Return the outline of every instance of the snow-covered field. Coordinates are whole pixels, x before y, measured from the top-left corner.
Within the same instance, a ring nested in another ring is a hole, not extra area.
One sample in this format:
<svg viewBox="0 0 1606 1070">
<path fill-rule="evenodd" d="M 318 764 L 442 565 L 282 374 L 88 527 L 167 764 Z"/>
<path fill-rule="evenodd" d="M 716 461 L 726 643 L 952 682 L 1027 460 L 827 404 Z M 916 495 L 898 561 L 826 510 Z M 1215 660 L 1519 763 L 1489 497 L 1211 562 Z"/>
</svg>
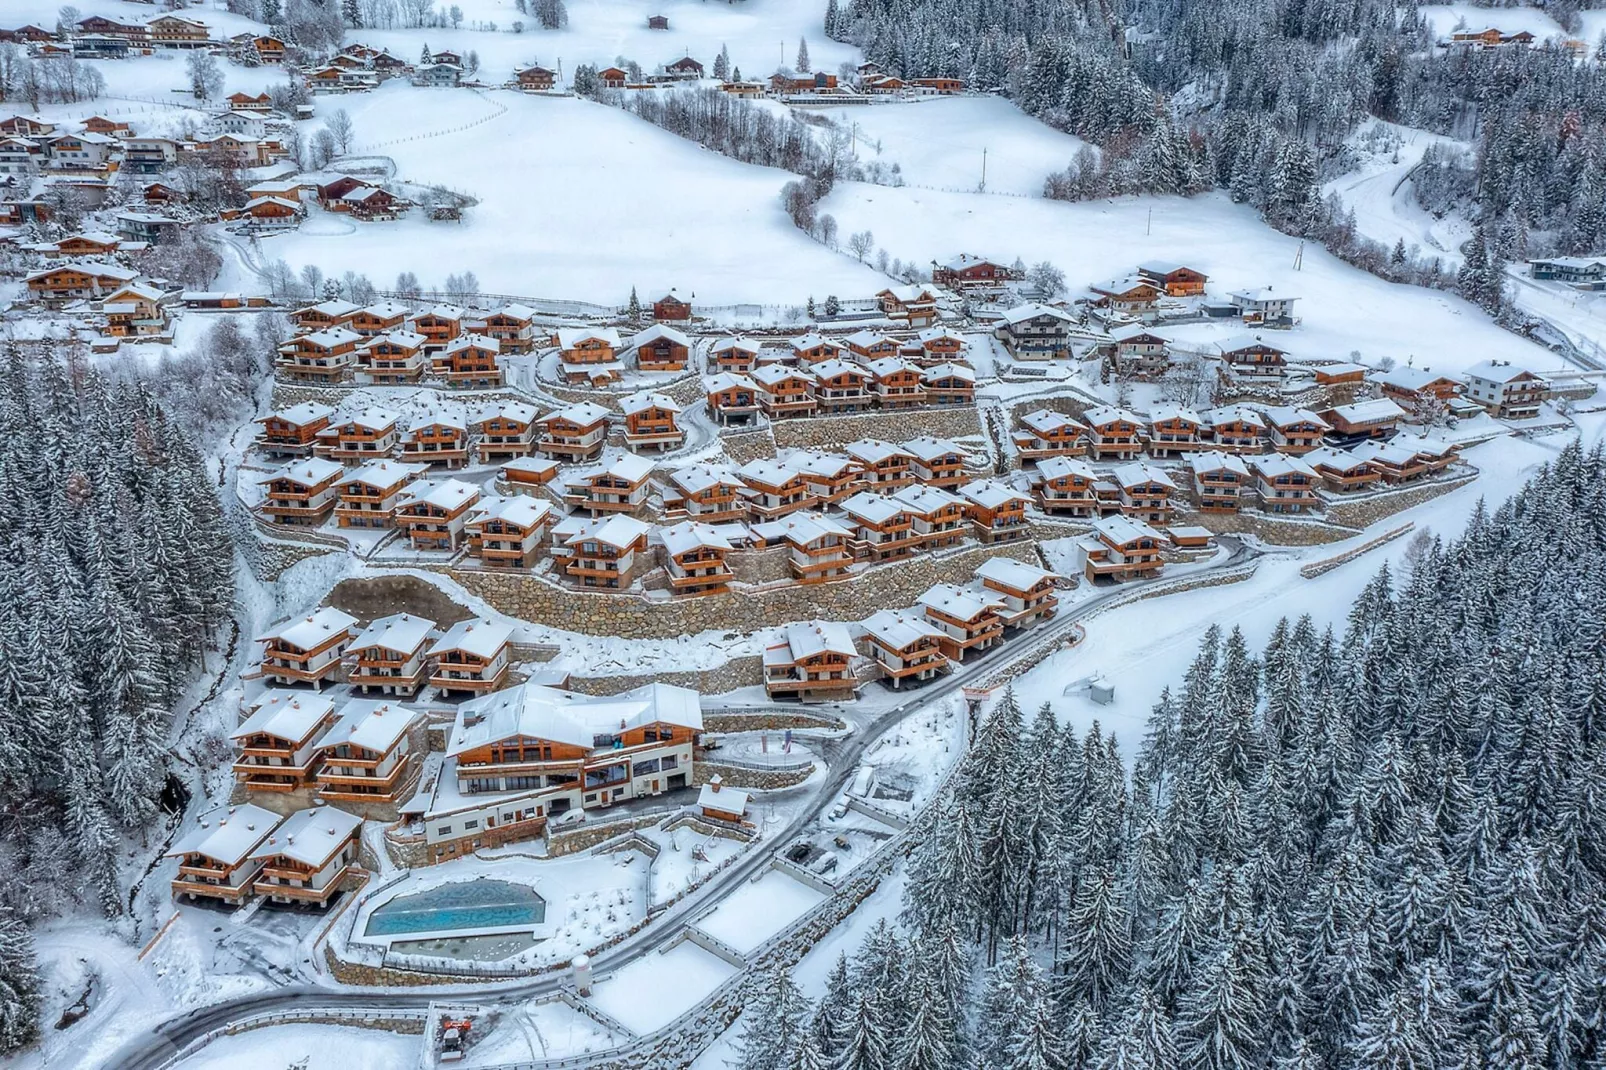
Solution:
<svg viewBox="0 0 1606 1070">
<path fill-rule="evenodd" d="M 307 1070 L 392 1070 L 417 1063 L 421 1038 L 362 1028 L 314 1025 L 268 1027 L 220 1039 L 177 1065 L 177 1070 L 274 1070 L 293 1066 Z"/>
<path fill-rule="evenodd" d="M 1437 37 L 1448 37 L 1452 31 L 1462 28 L 1472 31 L 1493 27 L 1507 34 L 1528 31 L 1540 39 L 1560 36 L 1571 37 L 1548 14 L 1534 7 L 1518 6 L 1488 7 L 1465 3 L 1429 5 L 1417 8 L 1423 21 L 1432 28 Z"/>
<path fill-rule="evenodd" d="M 735 967 L 693 943 L 685 941 L 662 953 L 643 957 L 597 983 L 591 996 L 594 1005 L 636 1033 L 648 1033 L 663 1027 L 694 1006 L 736 973 Z"/>
<path fill-rule="evenodd" d="M 759 879 L 745 883 L 721 902 L 711 913 L 697 922 L 698 928 L 744 954 L 754 950 L 825 898 L 824 894 L 777 870 L 766 870 Z"/>
</svg>

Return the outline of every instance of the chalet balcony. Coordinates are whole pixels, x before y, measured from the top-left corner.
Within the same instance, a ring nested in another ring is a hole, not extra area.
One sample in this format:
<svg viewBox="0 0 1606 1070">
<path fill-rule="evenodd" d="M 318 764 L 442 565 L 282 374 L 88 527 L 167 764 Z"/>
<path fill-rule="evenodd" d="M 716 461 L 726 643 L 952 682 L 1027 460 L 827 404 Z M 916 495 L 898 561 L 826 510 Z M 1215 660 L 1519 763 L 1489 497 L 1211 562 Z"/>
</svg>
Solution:
<svg viewBox="0 0 1606 1070">
<path fill-rule="evenodd" d="M 285 898 L 304 902 L 326 903 L 351 868 L 347 865 L 341 867 L 332 877 L 320 886 L 314 887 L 305 885 L 297 886 L 287 882 L 292 879 L 305 880 L 310 874 L 266 868 L 252 886 L 257 895 Z"/>
<path fill-rule="evenodd" d="M 881 407 L 887 409 L 914 407 L 926 404 L 927 400 L 927 392 L 922 388 L 897 388 L 879 389 L 875 395 Z"/>
<path fill-rule="evenodd" d="M 180 896 L 213 898 L 233 903 L 242 902 L 254 889 L 250 881 L 243 886 L 233 886 L 226 883 L 212 883 L 204 881 L 189 881 L 177 879 L 171 882 L 172 893 L 175 898 Z"/>
</svg>

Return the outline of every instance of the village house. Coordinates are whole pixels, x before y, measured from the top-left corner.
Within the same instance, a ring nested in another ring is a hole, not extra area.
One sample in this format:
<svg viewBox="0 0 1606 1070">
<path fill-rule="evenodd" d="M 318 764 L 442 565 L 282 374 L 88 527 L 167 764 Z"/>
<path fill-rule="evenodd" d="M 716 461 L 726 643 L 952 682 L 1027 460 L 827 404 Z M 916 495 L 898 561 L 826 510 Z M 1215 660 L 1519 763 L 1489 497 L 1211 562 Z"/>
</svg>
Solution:
<svg viewBox="0 0 1606 1070">
<path fill-rule="evenodd" d="M 562 328 L 556 334 L 559 352 L 560 368 L 566 382 L 574 384 L 590 383 L 594 385 L 617 380 L 624 369 L 616 357 L 622 345 L 617 332 L 613 327 L 596 330 L 584 328 Z"/>
<path fill-rule="evenodd" d="M 1249 463 L 1256 475 L 1256 489 L 1262 509 L 1274 513 L 1303 513 L 1321 504 L 1317 490 L 1323 478 L 1303 457 L 1275 453 L 1250 458 Z"/>
<path fill-rule="evenodd" d="M 603 809 L 617 803 L 689 787 L 692 780 L 694 750 L 703 727 L 698 694 L 687 689 L 653 682 L 615 696 L 593 697 L 530 682 L 461 704 L 449 735 L 442 779 L 451 781 L 451 791 L 440 791 L 424 819 L 425 842 L 433 862 L 539 835 L 549 820 L 577 811 Z M 733 801 L 718 806 L 741 807 Z"/>
<path fill-rule="evenodd" d="M 496 339 L 477 334 L 468 333 L 455 338 L 433 355 L 432 360 L 432 372 L 449 386 L 456 388 L 485 388 L 502 385 L 504 376 L 499 363 L 500 346 Z"/>
<path fill-rule="evenodd" d="M 430 663 L 428 683 L 444 695 L 480 695 L 500 689 L 506 683 L 511 657 L 512 626 L 492 620 L 470 618 L 453 624 L 426 652 Z"/>
<path fill-rule="evenodd" d="M 455 305 L 438 304 L 416 315 L 412 322 L 412 330 L 426 338 L 425 350 L 432 353 L 443 348 L 462 335 L 464 328 L 465 310 Z"/>
<path fill-rule="evenodd" d="M 1373 486 L 1382 479 L 1382 472 L 1371 463 L 1368 456 L 1327 446 L 1323 446 L 1304 455 L 1302 459 L 1318 473 L 1327 489 L 1343 493 L 1364 490 Z"/>
<path fill-rule="evenodd" d="M 1026 538 L 1030 532 L 1027 508 L 1032 502 L 1031 497 L 999 480 L 977 480 L 960 487 L 959 494 L 965 500 L 967 514 L 976 535 L 984 543 L 1008 542 Z"/>
<path fill-rule="evenodd" d="M 672 291 L 652 302 L 653 319 L 659 323 L 673 321 L 678 322 L 689 321 L 692 317 L 692 309 L 689 303 L 681 299 Z M 700 76 L 701 68 L 697 67 Z"/>
<path fill-rule="evenodd" d="M 348 192 L 340 198 L 340 207 L 354 217 L 367 222 L 389 221 L 401 218 L 412 204 L 380 186 L 365 186 Z"/>
<path fill-rule="evenodd" d="M 1295 455 L 1305 453 L 1320 446 L 1324 437 L 1331 427 L 1323 418 L 1307 409 L 1284 406 L 1263 408 L 1262 412 L 1268 428 L 1268 440 L 1274 450 L 1281 453 Z"/>
<path fill-rule="evenodd" d="M 919 596 L 917 602 L 928 622 L 940 631 L 939 646 L 945 656 L 955 662 L 962 662 L 967 653 L 989 649 L 1003 639 L 1003 622 L 1001 612 L 1005 604 L 998 592 L 982 587 L 962 587 L 946 583 L 937 583 Z"/>
<path fill-rule="evenodd" d="M 90 171 L 104 170 L 114 150 L 119 148 L 118 139 L 85 131 L 80 133 L 57 133 L 44 138 L 41 143 L 50 167 L 57 170 Z"/>
<path fill-rule="evenodd" d="M 173 14 L 164 14 L 150 20 L 145 24 L 147 33 L 152 43 L 158 47 L 185 49 L 206 47 L 211 44 L 209 27 L 201 21 Z"/>
<path fill-rule="evenodd" d="M 1202 414 L 1205 436 L 1216 450 L 1235 453 L 1259 452 L 1263 449 L 1266 432 L 1266 423 L 1260 414 L 1245 406 L 1226 406 L 1209 410 Z"/>
<path fill-rule="evenodd" d="M 852 569 L 854 530 L 820 513 L 804 511 L 793 513 L 779 520 L 755 521 L 752 526 L 755 550 L 784 545 L 787 549 L 787 564 L 798 583 L 823 583 L 846 576 Z"/>
<path fill-rule="evenodd" d="M 344 471 L 340 464 L 319 458 L 311 458 L 288 463 L 257 483 L 266 490 L 256 509 L 268 521 L 284 525 L 317 527 L 327 519 L 337 500 L 337 481 Z"/>
<path fill-rule="evenodd" d="M 558 461 L 536 456 L 512 458 L 498 466 L 497 480 L 514 489 L 529 488 L 531 493 L 536 493 L 535 489 L 548 485 L 555 479 L 560 469 Z"/>
<path fill-rule="evenodd" d="M 765 365 L 756 369 L 751 377 L 756 385 L 759 408 L 770 421 L 793 417 L 813 416 L 819 403 L 813 393 L 814 379 L 810 373 L 778 365 Z"/>
<path fill-rule="evenodd" d="M 1530 260 L 1530 276 L 1536 280 L 1555 281 L 1567 283 L 1582 289 L 1598 289 L 1606 287 L 1606 256 L 1563 256 Z"/>
<path fill-rule="evenodd" d="M 871 374 L 861 365 L 843 359 L 833 358 L 814 363 L 808 373 L 813 377 L 812 394 L 817 403 L 818 411 L 824 414 L 851 413 L 868 410 L 873 396 L 867 386 Z"/>
<path fill-rule="evenodd" d="M 333 408 L 322 403 L 308 401 L 257 419 L 263 428 L 253 443 L 256 447 L 271 455 L 286 456 L 307 456 L 312 453 L 317 433 L 327 427 L 334 412 Z"/>
<path fill-rule="evenodd" d="M 1108 346 L 1115 370 L 1123 375 L 1138 377 L 1158 377 L 1170 367 L 1169 339 L 1138 323 L 1129 323 L 1110 329 Z"/>
<path fill-rule="evenodd" d="M 1465 398 L 1482 406 L 1496 419 L 1511 420 L 1533 419 L 1538 416 L 1541 403 L 1549 396 L 1550 382 L 1533 372 L 1504 360 L 1486 360 L 1468 369 L 1463 375 L 1466 383 Z"/>
<path fill-rule="evenodd" d="M 760 348 L 757 343 L 738 337 L 726 337 L 715 341 L 710 350 L 713 370 L 717 372 L 738 373 L 749 373 L 756 367 Z"/>
<path fill-rule="evenodd" d="M 809 492 L 808 480 L 801 470 L 780 460 L 759 458 L 737 468 L 736 474 L 746 488 L 744 495 L 749 513 L 757 519 L 774 520 L 813 505 L 814 501 Z"/>
<path fill-rule="evenodd" d="M 524 92 L 547 92 L 553 89 L 556 83 L 556 71 L 536 65 L 517 70 L 515 76 L 517 87 Z"/>
<path fill-rule="evenodd" d="M 239 211 L 255 226 L 266 229 L 292 227 L 299 223 L 305 211 L 304 206 L 299 202 L 276 196 L 263 196 L 250 199 Z"/>
<path fill-rule="evenodd" d="M 1144 423 L 1128 409 L 1109 406 L 1097 406 L 1084 412 L 1083 417 L 1087 425 L 1088 452 L 1095 460 L 1107 460 L 1111 459 L 1127 461 L 1136 459 L 1142 451 L 1141 435 Z"/>
<path fill-rule="evenodd" d="M 136 280 L 139 273 L 110 263 L 95 261 L 71 261 L 25 275 L 25 284 L 30 298 L 49 304 L 79 299 L 100 298 Z"/>
<path fill-rule="evenodd" d="M 910 408 L 924 405 L 927 400 L 925 377 L 918 365 L 899 356 L 890 356 L 873 360 L 868 364 L 875 401 L 882 409 Z"/>
<path fill-rule="evenodd" d="M 250 713 L 229 736 L 236 755 L 231 768 L 237 784 L 248 791 L 286 793 L 311 784 L 317 758 L 315 742 L 335 722 L 334 702 L 320 694 L 271 687 L 252 699 Z"/>
<path fill-rule="evenodd" d="M 1098 479 L 1090 465 L 1082 458 L 1065 454 L 1059 454 L 1039 460 L 1034 478 L 1039 505 L 1045 513 L 1085 518 L 1093 516 L 1098 512 L 1098 500 L 1094 487 Z"/>
<path fill-rule="evenodd" d="M 1150 523 L 1163 525 L 1168 523 L 1174 511 L 1170 498 L 1177 486 L 1163 470 L 1146 462 L 1138 461 L 1116 467 L 1110 475 L 1119 490 L 1120 509 L 1123 515 Z"/>
<path fill-rule="evenodd" d="M 468 537 L 468 553 L 486 568 L 530 569 L 535 567 L 535 562 L 557 517 L 551 503 L 524 493 L 481 498 L 469 511 L 462 526 Z"/>
<path fill-rule="evenodd" d="M 670 470 L 663 492 L 665 521 L 689 519 L 709 524 L 722 524 L 739 522 L 747 516 L 744 494 L 745 484 L 727 467 L 705 464 L 697 464 Z"/>
<path fill-rule="evenodd" d="M 893 498 L 869 492 L 861 492 L 841 503 L 842 513 L 854 527 L 855 539 L 853 547 L 856 556 L 862 556 L 876 562 L 894 560 L 910 556 L 924 544 L 924 537 L 914 532 L 914 518 L 909 508 Z"/>
<path fill-rule="evenodd" d="M 1220 342 L 1218 348 L 1222 358 L 1235 375 L 1242 379 L 1259 380 L 1279 380 L 1286 374 L 1287 352 L 1265 342 L 1256 334 L 1238 334 Z"/>
<path fill-rule="evenodd" d="M 411 698 L 419 692 L 427 675 L 426 649 L 438 636 L 434 621 L 413 614 L 399 613 L 373 620 L 352 642 L 346 652 L 347 683 L 364 695 L 374 692 L 386 695 Z"/>
<path fill-rule="evenodd" d="M 680 447 L 685 442 L 685 433 L 677 424 L 681 406 L 665 394 L 648 391 L 641 391 L 622 400 L 620 404 L 625 427 L 625 445 L 633 452 L 646 448 L 656 448 L 661 452 Z"/>
<path fill-rule="evenodd" d="M 948 670 L 950 665 L 941 648 L 941 631 L 922 615 L 905 611 L 882 609 L 863 622 L 870 652 L 885 679 L 897 690 L 907 681 L 926 681 Z"/>
<path fill-rule="evenodd" d="M 463 69 L 457 64 L 446 62 L 435 62 L 416 67 L 412 78 L 413 84 L 421 87 L 454 88 L 461 84 Z"/>
<path fill-rule="evenodd" d="M 1148 432 L 1148 452 L 1157 457 L 1181 456 L 1200 448 L 1202 443 L 1203 417 L 1190 409 L 1173 406 L 1166 406 L 1152 410 Z"/>
<path fill-rule="evenodd" d="M 283 377 L 291 381 L 321 383 L 337 382 L 347 377 L 356 366 L 356 348 L 363 338 L 355 332 L 343 327 L 335 327 L 297 336 L 280 345 L 276 368 Z"/>
<path fill-rule="evenodd" d="M 199 897 L 237 906 L 248 899 L 261 866 L 250 856 L 280 823 L 279 814 L 251 804 L 239 804 L 216 809 L 199 816 L 193 826 L 183 829 L 163 857 L 178 858 L 177 874 L 170 884 L 172 897 L 194 901 Z"/>
<path fill-rule="evenodd" d="M 853 333 L 842 340 L 850 353 L 866 362 L 886 357 L 896 356 L 902 348 L 902 343 L 896 338 L 878 331 L 865 329 Z M 809 368 L 817 373 L 817 365 L 813 363 L 816 358 L 810 356 Z"/>
<path fill-rule="evenodd" d="M 920 331 L 915 340 L 918 345 L 919 352 L 915 359 L 924 365 L 947 363 L 965 364 L 965 356 L 968 346 L 962 335 L 941 327 L 930 327 Z"/>
<path fill-rule="evenodd" d="M 1161 261 L 1148 261 L 1138 265 L 1136 274 L 1172 297 L 1188 297 L 1199 296 L 1204 293 L 1208 276 L 1197 270 L 1177 263 Z"/>
<path fill-rule="evenodd" d="M 315 778 L 319 788 L 319 798 L 326 801 L 395 802 L 406 783 L 411 760 L 410 731 L 421 715 L 388 699 L 354 699 L 349 700 L 340 710 L 339 719 L 316 744 L 320 762 Z"/>
<path fill-rule="evenodd" d="M 1392 484 L 1408 482 L 1442 470 L 1454 461 L 1457 448 L 1441 440 L 1413 435 L 1400 435 L 1386 443 L 1372 440 L 1359 444 L 1352 452 L 1352 457 L 1363 461 L 1376 472 L 1382 481 Z"/>
<path fill-rule="evenodd" d="M 40 116 L 13 115 L 0 121 L 0 135 L 5 135 L 40 140 L 54 133 L 56 128 L 55 123 Z"/>
<path fill-rule="evenodd" d="M 104 299 L 101 310 L 105 320 L 103 333 L 109 337 L 132 338 L 163 336 L 169 332 L 171 320 L 163 300 L 164 292 L 153 285 L 135 282 L 119 288 Z"/>
<path fill-rule="evenodd" d="M 342 413 L 332 417 L 330 423 L 316 434 L 315 452 L 320 456 L 334 461 L 363 463 L 389 455 L 397 444 L 399 413 L 373 405 L 353 413 Z"/>
<path fill-rule="evenodd" d="M 1293 304 L 1299 298 L 1287 294 L 1274 292 L 1271 286 L 1257 289 L 1234 291 L 1228 295 L 1228 300 L 1246 324 L 1270 327 L 1291 327 L 1295 322 L 1292 313 Z"/>
<path fill-rule="evenodd" d="M 814 331 L 792 339 L 790 343 L 792 360 L 800 369 L 808 370 L 822 361 L 847 358 L 851 352 L 844 343 L 824 337 Z M 761 353 L 760 366 L 769 362 L 762 359 Z"/>
<path fill-rule="evenodd" d="M 118 233 L 122 239 L 120 245 L 123 252 L 143 251 L 144 246 L 162 244 L 174 240 L 182 227 L 179 220 L 163 214 L 124 209 L 118 212 L 115 217 Z"/>
<path fill-rule="evenodd" d="M 617 67 L 608 67 L 598 71 L 598 79 L 605 88 L 621 89 L 626 87 L 629 77 L 627 72 Z"/>
<path fill-rule="evenodd" d="M 970 459 L 963 449 L 951 441 L 928 436 L 924 436 L 904 442 L 903 449 L 912 456 L 911 471 L 916 481 L 952 491 L 969 479 L 966 469 Z"/>
<path fill-rule="evenodd" d="M 752 421 L 760 409 L 758 384 L 745 375 L 722 372 L 709 378 L 705 384 L 707 406 L 716 423 L 722 426 L 747 424 Z"/>
<path fill-rule="evenodd" d="M 1093 532 L 1077 541 L 1084 554 L 1086 578 L 1093 584 L 1101 578 L 1107 578 L 1118 582 L 1136 578 L 1146 578 L 1158 575 L 1163 567 L 1160 554 L 1165 538 L 1145 523 L 1120 515 L 1101 518 L 1093 522 Z"/>
<path fill-rule="evenodd" d="M 607 435 L 608 410 L 591 402 L 579 402 L 556 411 L 536 421 L 541 430 L 535 442 L 535 451 L 550 458 L 578 462 L 595 459 L 601 454 Z"/>
<path fill-rule="evenodd" d="M 463 467 L 468 463 L 471 441 L 468 422 L 461 411 L 430 411 L 414 418 L 399 438 L 399 455 L 402 460 L 451 470 Z"/>
<path fill-rule="evenodd" d="M 966 366 L 954 363 L 941 363 L 924 369 L 924 387 L 927 401 L 934 407 L 970 406 L 975 404 L 976 377 L 974 371 Z"/>
<path fill-rule="evenodd" d="M 27 139 L 13 136 L 0 137 L 0 176 L 31 176 L 38 172 L 38 158 L 42 155 L 42 151 L 36 143 Z"/>
<path fill-rule="evenodd" d="M 334 511 L 338 526 L 342 528 L 383 529 L 392 527 L 395 510 L 403 490 L 427 470 L 428 465 L 389 460 L 378 460 L 364 465 L 342 479 L 337 504 Z"/>
<path fill-rule="evenodd" d="M 275 903 L 313 904 L 325 909 L 340 889 L 345 877 L 357 863 L 362 818 L 336 807 L 324 806 L 297 811 L 269 835 L 250 857 L 262 866 L 252 886 L 256 893 Z"/>
<path fill-rule="evenodd" d="M 1341 439 L 1386 438 L 1392 434 L 1406 415 L 1405 411 L 1391 399 L 1377 398 L 1323 410 L 1320 414 L 1321 418 L 1330 425 L 1332 435 Z"/>
<path fill-rule="evenodd" d="M 852 668 L 859 654 L 846 627 L 840 623 L 815 620 L 794 622 L 782 627 L 780 636 L 764 650 L 762 658 L 766 691 L 771 699 L 794 698 L 804 702 L 815 701 L 851 700 L 860 684 Z"/>
<path fill-rule="evenodd" d="M 833 506 L 856 493 L 863 486 L 862 469 L 858 462 L 844 455 L 813 450 L 793 452 L 785 457 L 785 463 L 801 472 L 812 505 L 822 508 Z"/>
<path fill-rule="evenodd" d="M 52 243 L 41 243 L 33 247 L 47 258 L 65 257 L 78 258 L 108 257 L 116 253 L 123 242 L 119 236 L 101 231 L 89 231 L 66 236 Z"/>
<path fill-rule="evenodd" d="M 994 334 L 1005 344 L 1013 357 L 1019 360 L 1048 360 L 1065 359 L 1070 356 L 1069 339 L 1069 328 L 1074 321 L 1072 317 L 1060 310 L 1039 304 L 1028 304 L 1008 310 L 1002 316 Z"/>
<path fill-rule="evenodd" d="M 1138 319 L 1152 318 L 1162 291 L 1159 286 L 1139 275 L 1132 275 L 1093 285 L 1088 288 L 1096 296 L 1091 303 L 1096 307 L 1115 313 Z"/>
<path fill-rule="evenodd" d="M 732 547 L 728 539 L 716 528 L 709 524 L 688 520 L 662 529 L 660 535 L 664 548 L 664 564 L 672 593 L 687 596 L 726 593 L 735 574 L 725 559 Z"/>
<path fill-rule="evenodd" d="M 1209 513 L 1235 513 L 1240 511 L 1245 496 L 1252 483 L 1248 466 L 1239 455 L 1211 450 L 1189 454 L 1188 464 L 1193 476 L 1195 495 L 1199 511 Z"/>
<path fill-rule="evenodd" d="M 405 488 L 395 510 L 395 524 L 405 532 L 413 549 L 455 551 L 461 545 L 467 511 L 479 500 L 480 492 L 478 487 L 454 478 L 416 480 Z"/>
<path fill-rule="evenodd" d="M 1460 395 L 1464 387 L 1462 381 L 1451 376 L 1433 373 L 1430 368 L 1417 368 L 1410 365 L 1398 365 L 1388 370 L 1376 372 L 1369 377 L 1381 390 L 1383 396 L 1404 406 L 1417 407 L 1438 402 L 1448 403 Z"/>
<path fill-rule="evenodd" d="M 609 513 L 634 513 L 641 509 L 647 499 L 653 463 L 648 459 L 629 453 L 616 453 L 598 468 L 571 476 L 564 489 L 563 500 L 569 508 L 585 512 L 594 517 Z"/>
<path fill-rule="evenodd" d="M 515 303 L 509 303 L 487 314 L 484 319 L 481 333 L 497 341 L 503 353 L 522 354 L 530 352 L 534 347 L 534 323 L 535 311 L 527 306 Z"/>
<path fill-rule="evenodd" d="M 355 315 L 361 310 L 359 306 L 350 302 L 335 299 L 300 308 L 290 313 L 288 317 L 298 332 L 306 333 L 341 327 L 347 327 Z"/>
<path fill-rule="evenodd" d="M 650 526 L 636 518 L 620 514 L 614 514 L 604 518 L 592 519 L 571 518 L 558 524 L 553 532 L 563 551 L 556 555 L 565 558 L 564 572 L 585 588 L 623 589 L 631 585 L 638 567 L 645 562 Z"/>
<path fill-rule="evenodd" d="M 501 401 L 492 403 L 475 413 L 469 422 L 477 441 L 476 450 L 481 463 L 495 463 L 498 459 L 515 458 L 529 455 L 535 447 L 538 410 L 527 403 L 515 401 Z"/>
<path fill-rule="evenodd" d="M 1021 429 L 1012 436 L 1023 464 L 1039 462 L 1048 457 L 1082 454 L 1086 448 L 1082 440 L 1088 429 L 1080 422 L 1064 414 L 1046 408 L 1033 411 L 1020 418 Z"/>
<path fill-rule="evenodd" d="M 915 480 L 914 466 L 916 458 L 909 449 L 876 439 L 862 439 L 846 445 L 843 451 L 861 467 L 861 478 L 866 486 L 878 491 L 888 491 L 912 484 Z"/>
<path fill-rule="evenodd" d="M 995 286 L 1016 276 L 1014 272 L 1004 265 L 965 253 L 961 253 L 942 262 L 934 262 L 932 270 L 932 279 L 935 286 L 961 290 Z"/>
<path fill-rule="evenodd" d="M 677 372 L 685 370 L 689 363 L 692 341 L 687 335 L 675 328 L 658 323 L 632 337 L 631 342 L 638 370 L 645 372 Z"/>
<path fill-rule="evenodd" d="M 919 541 L 922 549 L 934 549 L 957 544 L 968 532 L 968 510 L 964 499 L 950 491 L 938 486 L 919 484 L 900 489 L 892 494 L 892 500 L 908 513 L 912 520 L 912 533 Z"/>
<path fill-rule="evenodd" d="M 999 615 L 1005 629 L 1026 629 L 1054 616 L 1058 607 L 1057 584 L 1061 577 L 1055 573 L 1032 564 L 1005 557 L 994 557 L 984 562 L 975 570 L 977 579 L 984 590 L 1002 599 Z"/>
<path fill-rule="evenodd" d="M 905 323 L 911 327 L 924 327 L 934 323 L 938 316 L 936 292 L 918 283 L 884 289 L 875 295 L 881 310 L 889 319 Z"/>
<path fill-rule="evenodd" d="M 370 337 L 358 345 L 354 376 L 359 381 L 380 385 L 399 385 L 417 383 L 422 377 L 424 369 L 424 336 L 407 330 L 394 330 Z"/>
<path fill-rule="evenodd" d="M 283 686 L 310 684 L 318 690 L 325 681 L 339 681 L 342 657 L 354 636 L 355 618 L 334 607 L 324 606 L 305 616 L 287 621 L 255 640 L 263 644 L 258 675 L 272 684 Z"/>
</svg>

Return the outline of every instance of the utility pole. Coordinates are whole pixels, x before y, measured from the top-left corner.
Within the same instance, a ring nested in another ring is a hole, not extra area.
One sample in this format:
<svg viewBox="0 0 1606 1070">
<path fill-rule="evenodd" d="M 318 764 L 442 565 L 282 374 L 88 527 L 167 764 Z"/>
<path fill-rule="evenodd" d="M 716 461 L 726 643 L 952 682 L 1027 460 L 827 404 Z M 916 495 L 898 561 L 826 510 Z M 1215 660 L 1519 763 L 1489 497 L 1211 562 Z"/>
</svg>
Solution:
<svg viewBox="0 0 1606 1070">
<path fill-rule="evenodd" d="M 1147 210 L 1146 225 L 1146 229 L 1145 231 L 1146 237 L 1152 233 L 1152 206 Z"/>
<path fill-rule="evenodd" d="M 978 188 L 978 192 L 985 192 L 986 182 L 987 149 L 984 145 L 981 173 L 981 179 Z"/>
<path fill-rule="evenodd" d="M 1293 269 L 1297 271 L 1301 270 L 1302 266 L 1302 261 L 1304 241 L 1301 239 L 1298 244 L 1295 257 L 1293 263 Z"/>
</svg>

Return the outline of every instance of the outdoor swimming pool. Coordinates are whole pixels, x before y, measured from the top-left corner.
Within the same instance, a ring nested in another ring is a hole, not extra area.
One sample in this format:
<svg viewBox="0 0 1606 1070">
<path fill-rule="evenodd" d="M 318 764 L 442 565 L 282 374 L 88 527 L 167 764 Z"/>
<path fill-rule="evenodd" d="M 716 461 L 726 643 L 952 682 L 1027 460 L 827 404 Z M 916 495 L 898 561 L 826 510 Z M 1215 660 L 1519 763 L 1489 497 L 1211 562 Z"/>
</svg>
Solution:
<svg viewBox="0 0 1606 1070">
<path fill-rule="evenodd" d="M 486 929 L 544 924 L 546 901 L 531 888 L 493 879 L 480 878 L 474 880 L 445 884 L 423 891 L 398 897 L 375 909 L 368 918 L 364 933 L 371 936 Z"/>
</svg>

